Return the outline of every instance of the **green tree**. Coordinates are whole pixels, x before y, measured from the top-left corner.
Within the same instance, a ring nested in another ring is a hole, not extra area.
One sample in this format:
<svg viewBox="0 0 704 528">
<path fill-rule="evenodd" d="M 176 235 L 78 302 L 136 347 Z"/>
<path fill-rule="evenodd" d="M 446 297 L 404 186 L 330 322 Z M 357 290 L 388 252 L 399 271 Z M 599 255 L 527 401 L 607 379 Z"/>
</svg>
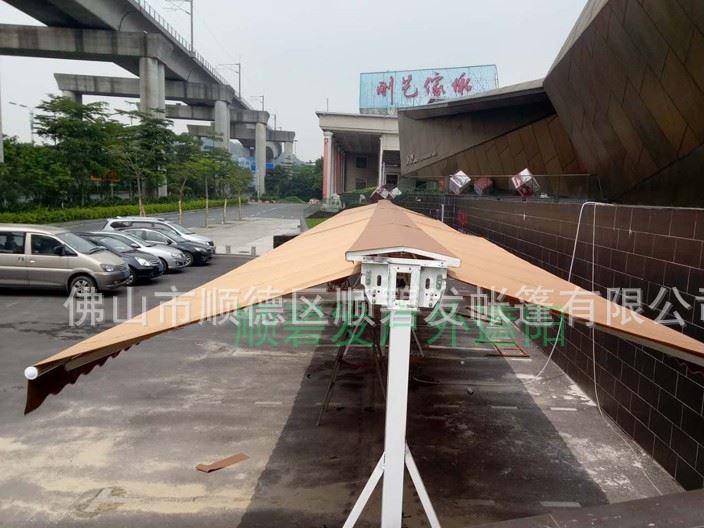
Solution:
<svg viewBox="0 0 704 528">
<path fill-rule="evenodd" d="M 69 98 L 53 96 L 48 100 L 42 102 L 38 108 L 43 112 L 36 117 L 36 128 L 38 135 L 51 141 L 53 149 L 58 153 L 61 164 L 67 168 L 74 181 L 75 191 L 80 198 L 80 204 L 84 206 L 92 177 L 102 178 L 113 166 L 112 149 L 117 123 L 108 116 L 106 103 L 101 102 L 82 105 Z"/>
<path fill-rule="evenodd" d="M 243 194 L 249 191 L 252 186 L 252 175 L 251 171 L 231 161 L 227 170 L 221 181 L 222 189 L 222 195 L 224 199 L 223 212 L 223 223 L 225 223 L 227 216 L 227 206 L 228 198 L 235 194 L 238 200 L 238 219 L 242 221 L 242 198 Z"/>
<path fill-rule="evenodd" d="M 215 146 L 208 146 L 204 151 L 204 157 L 203 161 L 206 174 L 206 196 L 208 196 L 208 183 L 211 185 L 217 196 L 225 198 L 223 213 L 223 224 L 226 220 L 227 199 L 228 185 L 234 174 L 237 167 L 229 151 Z"/>
<path fill-rule="evenodd" d="M 322 194 L 322 158 L 311 164 L 299 164 L 288 167 L 281 165 L 276 166 L 273 170 L 269 171 L 267 177 L 267 186 L 269 193 L 280 198 L 291 197 L 297 197 L 307 202 L 310 198 L 321 198 Z"/>
<path fill-rule="evenodd" d="M 202 143 L 198 138 L 185 133 L 174 136 L 173 151 L 171 162 L 168 168 L 169 179 L 172 189 L 178 196 L 178 202 L 179 222 L 183 222 L 183 214 L 182 205 L 185 192 L 191 189 L 187 186 L 194 181 L 194 177 L 193 162 L 203 156 L 202 147 Z"/>
<path fill-rule="evenodd" d="M 57 207 L 68 201 L 70 197 L 70 191 L 73 179 L 67 168 L 62 164 L 59 156 L 55 150 L 49 146 L 21 143 L 15 138 L 4 138 L 5 163 L 0 164 L 0 195 L 3 208 L 10 209 L 16 209 L 24 202 L 43 207 Z"/>
<path fill-rule="evenodd" d="M 113 143 L 113 150 L 114 156 L 121 168 L 136 185 L 140 215 L 145 215 L 144 208 L 144 201 L 146 196 L 152 196 L 166 176 L 167 168 L 173 160 L 175 135 L 170 128 L 171 122 L 161 116 L 138 111 L 132 111 L 128 112 L 120 111 L 121 115 L 130 117 L 133 124 L 120 126 L 117 130 L 117 142 Z"/>
</svg>

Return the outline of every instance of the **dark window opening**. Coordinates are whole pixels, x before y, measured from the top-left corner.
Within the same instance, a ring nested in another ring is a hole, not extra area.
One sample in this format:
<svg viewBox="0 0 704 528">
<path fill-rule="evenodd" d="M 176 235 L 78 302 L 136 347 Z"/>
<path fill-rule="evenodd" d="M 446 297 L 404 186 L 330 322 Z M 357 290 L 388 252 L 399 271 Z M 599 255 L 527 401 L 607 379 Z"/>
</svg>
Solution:
<svg viewBox="0 0 704 528">
<path fill-rule="evenodd" d="M 396 300 L 410 300 L 410 293 L 411 273 L 398 273 L 396 276 Z"/>
</svg>

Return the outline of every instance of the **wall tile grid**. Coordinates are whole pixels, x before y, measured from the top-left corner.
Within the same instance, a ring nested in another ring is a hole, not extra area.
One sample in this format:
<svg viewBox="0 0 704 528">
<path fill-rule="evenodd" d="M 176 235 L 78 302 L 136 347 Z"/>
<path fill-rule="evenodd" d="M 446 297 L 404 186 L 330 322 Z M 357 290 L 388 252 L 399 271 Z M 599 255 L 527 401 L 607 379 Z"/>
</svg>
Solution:
<svg viewBox="0 0 704 528">
<path fill-rule="evenodd" d="M 700 0 L 590 0 L 591 10 L 569 39 L 571 46 L 562 53 L 545 79 L 544 86 L 586 169 L 593 174 L 598 174 L 610 199 L 642 204 L 643 197 L 665 204 L 695 204 L 692 194 L 680 193 L 678 189 L 700 190 L 702 185 L 698 178 L 690 178 L 691 172 L 678 170 L 680 162 L 702 145 L 704 130 L 704 9 Z M 702 158 L 700 154 L 686 162 L 701 171 Z"/>
<path fill-rule="evenodd" d="M 704 342 L 704 273 L 703 269 L 704 210 L 623 206 L 597 206 L 595 224 L 593 220 L 594 207 L 585 205 L 573 269 L 572 282 L 587 289 L 592 288 L 592 228 L 594 232 L 594 287 L 605 296 L 609 287 L 641 291 L 645 316 L 660 317 L 678 330 L 680 321 L 686 323 L 685 333 Z M 598 394 L 602 407 L 614 420 L 688 490 L 704 486 L 704 369 L 596 330 L 595 347 Z M 580 203 L 551 203 L 442 195 L 403 195 L 399 204 L 436 218 L 440 216 L 440 204 L 444 202 L 445 221 L 454 228 L 485 237 L 517 255 L 563 278 L 568 276 L 580 207 Z M 579 386 L 593 397 L 593 377 L 591 329 L 577 325 L 566 329 L 564 347 L 557 347 L 555 360 Z"/>
</svg>

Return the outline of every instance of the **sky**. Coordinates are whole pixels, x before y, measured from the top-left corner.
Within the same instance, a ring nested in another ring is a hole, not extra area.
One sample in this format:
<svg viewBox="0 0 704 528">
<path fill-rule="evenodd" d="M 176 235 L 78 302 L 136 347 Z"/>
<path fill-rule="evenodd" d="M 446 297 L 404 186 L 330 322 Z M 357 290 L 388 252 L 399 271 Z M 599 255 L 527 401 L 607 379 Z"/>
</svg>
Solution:
<svg viewBox="0 0 704 528">
<path fill-rule="evenodd" d="M 296 155 L 303 160 L 314 160 L 322 155 L 322 136 L 315 111 L 328 109 L 334 112 L 357 112 L 359 105 L 359 73 L 364 72 L 489 64 L 497 64 L 500 85 L 504 86 L 544 76 L 587 0 L 447 0 L 437 3 L 424 0 L 261 0 L 254 2 L 231 0 L 194 0 L 195 47 L 213 66 L 242 63 L 242 93 L 254 107 L 260 108 L 258 96 L 265 95 L 265 109 L 276 116 L 276 125 L 296 132 Z M 3 133 L 30 140 L 29 111 L 10 102 L 36 107 L 48 94 L 58 92 L 53 76 L 56 72 L 93 75 L 132 76 L 116 64 L 2 56 L 0 60 Z M 172 5 L 188 5 L 166 0 L 151 0 L 151 4 L 184 36 L 189 36 L 189 16 Z M 8 24 L 40 24 L 0 0 L 0 22 Z M 229 66 L 221 66 L 221 73 L 236 87 L 238 78 Z M 113 108 L 131 108 L 123 99 L 109 100 Z M 185 131 L 185 123 L 177 123 L 176 130 Z M 85 102 L 99 100 L 86 96 Z"/>
</svg>

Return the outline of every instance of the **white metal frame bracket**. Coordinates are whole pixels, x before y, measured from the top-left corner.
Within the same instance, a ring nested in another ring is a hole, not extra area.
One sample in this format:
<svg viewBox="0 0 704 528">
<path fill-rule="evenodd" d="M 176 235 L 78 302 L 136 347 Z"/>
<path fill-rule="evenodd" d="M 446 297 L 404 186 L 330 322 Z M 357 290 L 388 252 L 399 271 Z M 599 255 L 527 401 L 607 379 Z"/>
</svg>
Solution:
<svg viewBox="0 0 704 528">
<path fill-rule="evenodd" d="M 441 526 L 414 459 L 407 444 L 406 444 L 404 457 L 405 465 L 414 486 L 431 528 L 440 528 Z M 370 498 L 379 481 L 383 475 L 385 458 L 383 453 L 351 511 L 343 527 L 344 528 L 353 528 Z"/>
<path fill-rule="evenodd" d="M 361 261 L 361 276 L 366 295 L 371 304 L 384 307 L 389 311 L 390 321 L 388 357 L 384 451 L 342 528 L 353 528 L 377 485 L 382 479 L 381 528 L 402 528 L 404 476 L 407 469 L 431 527 L 440 528 L 440 524 L 424 484 L 406 441 L 406 429 L 410 348 L 415 311 L 419 308 L 431 308 L 441 299 L 446 287 L 447 267 L 459 265 L 459 261 L 454 257 L 432 256 L 404 248 L 404 254 L 417 254 L 424 258 L 396 258 L 386 250 L 375 254 L 348 254 L 348 260 Z"/>
</svg>

